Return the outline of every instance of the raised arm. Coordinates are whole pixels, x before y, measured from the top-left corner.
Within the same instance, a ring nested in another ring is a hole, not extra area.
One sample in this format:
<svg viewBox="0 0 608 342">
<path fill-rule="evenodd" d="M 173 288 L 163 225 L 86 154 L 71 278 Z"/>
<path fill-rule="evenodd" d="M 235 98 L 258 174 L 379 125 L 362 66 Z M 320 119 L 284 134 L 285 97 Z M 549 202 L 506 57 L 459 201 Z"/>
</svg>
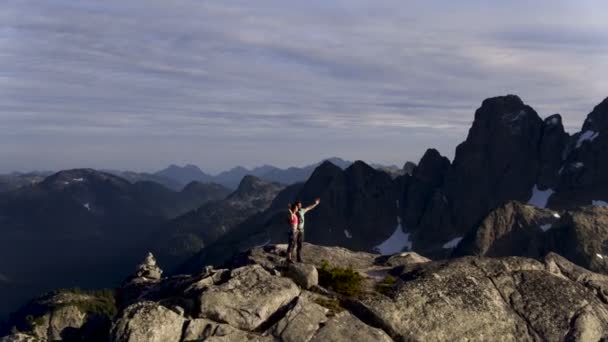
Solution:
<svg viewBox="0 0 608 342">
<path fill-rule="evenodd" d="M 303 208 L 304 212 L 306 212 L 313 209 L 320 204 L 320 199 L 316 199 L 314 203 L 311 205 L 305 208 Z"/>
</svg>

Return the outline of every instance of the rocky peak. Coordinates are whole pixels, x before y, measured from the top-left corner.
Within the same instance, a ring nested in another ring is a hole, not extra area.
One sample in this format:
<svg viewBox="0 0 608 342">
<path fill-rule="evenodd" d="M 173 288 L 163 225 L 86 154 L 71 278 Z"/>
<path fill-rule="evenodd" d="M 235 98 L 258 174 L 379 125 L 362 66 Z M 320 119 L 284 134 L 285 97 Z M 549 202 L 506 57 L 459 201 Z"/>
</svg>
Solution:
<svg viewBox="0 0 608 342">
<path fill-rule="evenodd" d="M 554 189 L 558 186 L 559 178 L 559 171 L 562 166 L 564 157 L 567 153 L 567 148 L 569 140 L 569 134 L 565 132 L 560 114 L 553 114 L 544 120 L 542 132 L 542 137 L 539 146 L 539 154 L 538 187 L 545 189 L 551 188 Z"/>
<path fill-rule="evenodd" d="M 320 195 L 317 194 L 322 191 L 334 180 L 339 178 L 343 176 L 343 170 L 339 167 L 329 161 L 325 161 L 315 168 L 315 169 L 309 178 L 306 182 L 303 187 L 304 196 L 308 195 L 313 198 Z M 310 194 L 306 193 L 310 191 Z"/>
<path fill-rule="evenodd" d="M 412 176 L 413 172 L 417 165 L 414 162 L 408 161 L 404 164 L 403 169 L 404 174 Z"/>
<path fill-rule="evenodd" d="M 417 226 L 432 196 L 443 184 L 445 176 L 450 166 L 450 160 L 442 156 L 436 149 L 428 149 L 423 156 L 418 165 L 414 170 L 412 176 L 400 201 L 402 209 L 402 215 L 405 225 L 411 229 Z"/>
<path fill-rule="evenodd" d="M 237 189 L 233 193 L 228 196 L 228 200 L 233 201 L 249 201 L 261 198 L 265 198 L 265 206 L 269 205 L 274 197 L 283 187 L 283 186 L 277 183 L 266 181 L 251 175 L 245 175 L 241 181 Z"/>
<path fill-rule="evenodd" d="M 453 206 L 452 214 L 456 217 L 456 225 L 463 230 L 469 229 L 493 208 L 507 200 L 527 200 L 530 196 L 531 190 L 537 179 L 539 156 L 538 145 L 542 136 L 543 121 L 533 109 L 523 103 L 519 97 L 511 95 L 486 99 L 475 114 L 475 120 L 466 140 L 457 147 L 453 165 L 447 177 L 447 182 L 445 191 Z M 512 124 L 517 120 L 517 125 Z"/>
<path fill-rule="evenodd" d="M 443 182 L 443 178 L 450 165 L 450 162 L 448 158 L 443 156 L 435 149 L 427 149 L 427 150 L 421 159 L 418 165 L 413 172 L 413 176 L 418 179 L 434 184 L 434 186 L 438 186 Z"/>
<path fill-rule="evenodd" d="M 589 114 L 584 122 L 582 129 L 582 132 L 588 131 L 599 132 L 604 132 L 608 135 L 608 97 L 605 99 L 593 109 L 593 111 Z"/>
<path fill-rule="evenodd" d="M 356 161 L 346 169 L 344 170 L 344 174 L 346 178 L 350 180 L 354 184 L 359 185 L 367 181 L 368 178 L 376 175 L 385 174 L 384 172 L 377 170 L 361 160 Z"/>
<path fill-rule="evenodd" d="M 236 191 L 242 194 L 251 194 L 262 189 L 270 184 L 270 182 L 265 181 L 261 179 L 251 175 L 247 175 L 242 178 Z"/>
<path fill-rule="evenodd" d="M 125 188 L 130 186 L 129 182 L 121 178 L 108 173 L 102 172 L 92 169 L 71 169 L 67 170 L 61 171 L 47 177 L 47 178 L 39 184 L 46 188 L 63 188 L 74 185 L 83 185 L 99 183 L 107 183 L 119 187 Z"/>
</svg>

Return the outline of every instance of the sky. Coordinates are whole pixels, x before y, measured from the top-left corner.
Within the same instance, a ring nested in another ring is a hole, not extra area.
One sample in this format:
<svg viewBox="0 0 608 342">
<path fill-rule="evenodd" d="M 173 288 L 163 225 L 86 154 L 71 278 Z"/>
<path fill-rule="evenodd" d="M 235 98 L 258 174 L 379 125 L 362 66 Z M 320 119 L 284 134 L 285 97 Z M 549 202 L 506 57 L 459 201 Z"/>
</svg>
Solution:
<svg viewBox="0 0 608 342">
<path fill-rule="evenodd" d="M 608 95 L 608 3 L 604 1 L 499 1 L 317 0 L 297 1 L 275 0 L 95 0 L 3 0 L 0 12 L 0 172 L 61 169 L 84 167 L 155 171 L 171 164 L 194 163 L 211 174 L 238 165 L 249 166 L 271 164 L 282 167 L 306 165 L 328 157 L 401 165 L 408 160 L 417 162 L 427 148 L 435 148 L 452 159 L 456 145 L 465 139 L 475 111 L 485 98 L 516 93 L 543 117 L 561 112 L 568 132 L 578 131 L 586 115 Z"/>
</svg>

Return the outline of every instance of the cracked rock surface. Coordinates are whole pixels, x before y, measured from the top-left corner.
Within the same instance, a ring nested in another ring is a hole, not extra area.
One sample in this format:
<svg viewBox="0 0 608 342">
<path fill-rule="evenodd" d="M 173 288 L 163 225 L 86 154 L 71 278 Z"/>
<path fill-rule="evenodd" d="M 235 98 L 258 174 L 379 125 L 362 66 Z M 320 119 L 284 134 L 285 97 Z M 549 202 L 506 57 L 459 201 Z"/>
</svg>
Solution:
<svg viewBox="0 0 608 342">
<path fill-rule="evenodd" d="M 198 274 L 161 278 L 142 287 L 131 287 L 130 301 L 120 306 L 109 333 L 110 341 L 283 341 L 287 342 L 310 341 L 526 341 L 602 341 L 608 339 L 608 276 L 589 271 L 554 253 L 547 254 L 542 260 L 519 257 L 492 258 L 475 256 L 439 261 L 432 261 L 414 253 L 408 253 L 384 256 L 349 251 L 342 248 L 304 245 L 305 269 L 318 268 L 325 262 L 335 266 L 350 267 L 363 277 L 361 293 L 349 298 L 319 284 L 306 290 L 287 277 L 290 268 L 282 263 L 284 248 L 275 246 L 256 248 L 237 258 L 225 269 L 206 268 Z M 21 332 L 4 338 L 0 341 L 35 341 L 33 333 Z"/>
</svg>

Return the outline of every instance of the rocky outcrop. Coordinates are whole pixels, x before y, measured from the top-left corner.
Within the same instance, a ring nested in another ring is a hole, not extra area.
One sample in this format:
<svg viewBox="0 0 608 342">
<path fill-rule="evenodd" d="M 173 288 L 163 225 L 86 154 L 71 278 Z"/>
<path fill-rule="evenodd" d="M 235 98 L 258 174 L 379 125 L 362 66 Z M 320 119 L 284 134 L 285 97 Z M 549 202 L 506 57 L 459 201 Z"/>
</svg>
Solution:
<svg viewBox="0 0 608 342">
<path fill-rule="evenodd" d="M 231 272 L 231 279 L 227 282 L 203 292 L 200 298 L 200 312 L 199 317 L 206 318 L 232 325 L 240 329 L 252 331 L 256 330 L 276 312 L 289 304 L 299 295 L 300 291 L 296 285 L 290 279 L 281 277 L 274 277 L 257 264 L 236 269 Z"/>
<path fill-rule="evenodd" d="M 219 270 L 207 267 L 198 274 L 156 279 L 153 287 L 117 315 L 109 331 L 110 341 L 383 341 L 428 341 L 451 340 L 486 341 L 595 341 L 608 338 L 608 277 L 582 268 L 553 253 L 548 254 L 542 261 L 520 257 L 489 258 L 483 257 L 467 257 L 441 261 L 431 261 L 412 252 L 383 256 L 331 247 L 314 246 L 306 244 L 303 255 L 307 261 L 319 267 L 318 263 L 349 268 L 361 276 L 360 290 L 348 295 L 318 286 L 308 290 L 298 287 L 291 279 L 281 276 L 288 270 L 282 261 L 285 251 L 285 246 L 267 246 L 255 249 L 233 261 L 231 269 Z M 24 335 L 16 333 L 6 340 L 28 340 Z M 528 209 L 524 206 L 516 211 Z"/>
<path fill-rule="evenodd" d="M 328 319 L 327 314 L 329 310 L 313 302 L 306 297 L 299 297 L 295 305 L 272 329 L 272 334 L 281 340 L 286 342 L 309 341 L 315 334 L 319 330 L 320 326 L 326 323 Z"/>
<path fill-rule="evenodd" d="M 37 338 L 27 334 L 21 333 L 16 333 L 11 335 L 0 338 L 0 342 L 42 342 L 43 340 Z"/>
<path fill-rule="evenodd" d="M 561 212 L 540 208 L 511 201 L 491 212 L 478 227 L 473 230 L 457 245 L 452 254 L 454 256 L 472 255 L 483 256 L 522 256 L 534 258 L 541 258 L 549 252 L 553 251 L 562 255 L 576 264 L 589 269 L 595 272 L 608 274 L 608 208 L 600 206 L 590 206 L 575 208 Z"/>
<path fill-rule="evenodd" d="M 534 258 L 540 258 L 547 253 L 547 232 L 557 226 L 561 216 L 556 212 L 546 209 L 542 209 L 514 201 L 510 201 L 494 210 L 482 221 L 480 225 L 461 241 L 455 249 L 454 255 L 503 256 L 524 256 Z"/>
<path fill-rule="evenodd" d="M 113 325 L 110 333 L 111 341 L 120 342 L 137 342 L 141 341 L 160 342 L 179 342 L 181 338 L 183 326 L 186 320 L 177 313 L 170 310 L 154 302 L 140 302 L 127 307 L 121 314 Z"/>
<path fill-rule="evenodd" d="M 476 258 L 469 257 L 450 261 L 424 263 L 399 275 L 403 282 L 398 285 L 391 296 L 369 296 L 352 304 L 355 310 L 391 334 L 393 338 L 403 340 L 508 340 L 512 341 L 531 340 L 563 341 L 572 336 L 592 336 L 596 340 L 608 335 L 608 308 L 602 300 L 582 284 L 549 271 L 546 264 L 530 259 L 512 257 L 498 259 Z"/>
<path fill-rule="evenodd" d="M 327 322 L 310 341 L 316 342 L 333 341 L 373 342 L 389 342 L 393 340 L 382 330 L 365 324 L 348 312 L 341 312 Z"/>
<path fill-rule="evenodd" d="M 556 228 L 551 230 L 548 250 L 554 251 L 562 255 L 576 264 L 596 272 L 608 274 L 608 207 L 598 206 L 588 206 L 577 209 L 566 211 Z"/>
<path fill-rule="evenodd" d="M 92 341 L 106 341 L 111 318 L 116 310 L 112 294 L 108 291 L 86 292 L 66 290 L 47 294 L 31 301 L 10 317 L 8 324 L 13 330 L 22 332 L 22 334 L 15 334 L 11 338 L 17 341 L 26 341 L 30 340 L 43 341 L 77 341 L 81 340 Z"/>
</svg>

